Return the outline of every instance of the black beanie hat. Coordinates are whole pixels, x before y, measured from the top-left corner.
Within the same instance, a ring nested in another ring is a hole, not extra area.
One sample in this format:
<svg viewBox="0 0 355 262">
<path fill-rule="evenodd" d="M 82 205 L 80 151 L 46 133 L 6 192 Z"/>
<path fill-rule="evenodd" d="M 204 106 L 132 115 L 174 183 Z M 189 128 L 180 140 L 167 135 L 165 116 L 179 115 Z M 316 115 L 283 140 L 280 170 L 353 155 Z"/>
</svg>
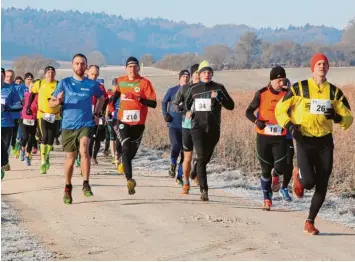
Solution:
<svg viewBox="0 0 355 262">
<path fill-rule="evenodd" d="M 198 72 L 199 64 L 195 64 L 193 66 L 192 64 L 190 71 L 192 76 L 197 70 Z"/>
<path fill-rule="evenodd" d="M 139 66 L 139 62 L 137 58 L 133 57 L 129 57 L 126 62 L 126 67 L 131 64 L 135 64 Z"/>
<path fill-rule="evenodd" d="M 272 68 L 270 72 L 270 80 L 273 80 L 281 78 L 286 78 L 286 73 L 284 68 L 280 66 L 275 66 L 277 67 Z"/>
<path fill-rule="evenodd" d="M 29 72 L 25 74 L 24 79 L 26 79 L 30 77 L 33 79 L 34 79 L 34 77 L 32 73 Z"/>
<path fill-rule="evenodd" d="M 179 75 L 179 79 L 184 75 L 188 75 L 190 78 L 190 74 L 188 70 L 184 69 L 185 70 L 180 71 Z"/>
<path fill-rule="evenodd" d="M 45 74 L 50 70 L 54 71 L 55 73 L 55 68 L 52 66 L 47 66 L 44 70 L 44 74 Z"/>
</svg>

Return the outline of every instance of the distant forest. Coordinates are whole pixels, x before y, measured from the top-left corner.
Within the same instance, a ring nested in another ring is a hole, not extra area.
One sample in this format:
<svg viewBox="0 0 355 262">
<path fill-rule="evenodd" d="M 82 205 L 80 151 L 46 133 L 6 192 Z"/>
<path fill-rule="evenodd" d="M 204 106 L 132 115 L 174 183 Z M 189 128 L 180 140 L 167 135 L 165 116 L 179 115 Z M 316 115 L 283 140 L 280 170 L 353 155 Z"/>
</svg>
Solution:
<svg viewBox="0 0 355 262">
<path fill-rule="evenodd" d="M 207 58 L 217 70 L 236 68 L 254 68 L 269 67 L 275 64 L 297 67 L 308 65 L 311 55 L 315 52 L 320 51 L 326 53 L 334 66 L 355 66 L 355 18 L 349 22 L 348 27 L 343 30 L 324 26 L 314 26 L 307 24 L 301 27 L 290 26 L 286 29 L 275 29 L 265 28 L 257 29 L 243 25 L 219 25 L 212 27 L 206 27 L 200 24 L 179 23 L 163 19 L 147 18 L 142 20 L 126 19 L 120 16 L 108 15 L 104 13 L 93 13 L 74 11 L 47 11 L 28 8 L 24 9 L 10 8 L 2 10 L 2 59 L 13 60 L 34 55 L 39 55 L 54 60 L 70 60 L 74 53 L 81 52 L 88 55 L 91 61 L 101 65 L 110 64 L 123 64 L 126 58 L 131 55 L 140 57 L 145 65 L 154 66 L 165 69 L 178 70 Z"/>
</svg>

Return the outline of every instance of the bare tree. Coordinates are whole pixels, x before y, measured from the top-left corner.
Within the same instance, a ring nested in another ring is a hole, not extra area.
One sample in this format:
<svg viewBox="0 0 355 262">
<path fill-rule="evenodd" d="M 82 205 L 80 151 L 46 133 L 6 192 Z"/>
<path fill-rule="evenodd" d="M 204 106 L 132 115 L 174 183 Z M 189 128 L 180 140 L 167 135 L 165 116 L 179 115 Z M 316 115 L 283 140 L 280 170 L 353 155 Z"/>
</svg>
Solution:
<svg viewBox="0 0 355 262">
<path fill-rule="evenodd" d="M 239 41 L 237 42 L 236 49 L 237 67 L 242 68 L 255 68 L 260 67 L 262 50 L 261 51 L 262 44 L 261 40 L 257 37 L 256 33 L 252 32 L 248 32 L 241 36 L 241 37 Z"/>
<path fill-rule="evenodd" d="M 233 50 L 228 47 L 224 45 L 214 45 L 210 46 L 207 46 L 204 50 L 204 56 L 206 59 L 208 61 L 213 65 L 216 70 L 221 70 L 225 68 L 231 68 L 234 66 L 235 62 L 235 57 L 233 53 Z"/>
<path fill-rule="evenodd" d="M 44 68 L 48 66 L 53 66 L 53 67 L 58 69 L 59 65 L 55 60 L 49 59 L 39 55 L 34 55 L 32 56 L 23 56 L 16 59 L 13 63 L 13 68 L 16 74 L 17 75 L 24 76 L 25 73 L 30 72 L 35 76 L 40 78 L 40 71 L 45 69 Z"/>
<path fill-rule="evenodd" d="M 140 62 L 143 63 L 144 66 L 153 66 L 151 65 L 155 64 L 155 60 L 153 56 L 154 55 L 148 54 L 143 55 L 140 59 Z"/>
<path fill-rule="evenodd" d="M 106 59 L 104 55 L 99 51 L 95 50 L 87 55 L 87 57 L 89 65 L 92 64 L 94 64 L 100 66 L 105 66 L 106 64 Z"/>
<path fill-rule="evenodd" d="M 185 53 L 181 54 L 172 54 L 166 55 L 159 61 L 155 64 L 155 66 L 162 69 L 166 69 L 175 71 L 179 71 L 183 69 L 189 69 L 193 64 L 200 63 L 203 59 L 202 57 L 197 54 L 189 53 Z"/>
</svg>

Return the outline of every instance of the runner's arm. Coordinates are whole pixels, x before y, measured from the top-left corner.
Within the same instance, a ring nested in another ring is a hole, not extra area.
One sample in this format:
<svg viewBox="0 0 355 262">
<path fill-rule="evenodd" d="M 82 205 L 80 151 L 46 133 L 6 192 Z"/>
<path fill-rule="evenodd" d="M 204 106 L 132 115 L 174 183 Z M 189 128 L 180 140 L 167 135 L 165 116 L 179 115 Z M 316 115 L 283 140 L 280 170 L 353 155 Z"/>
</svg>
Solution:
<svg viewBox="0 0 355 262">
<path fill-rule="evenodd" d="M 257 119 L 258 118 L 254 115 L 255 109 L 256 111 L 259 107 L 260 103 L 260 93 L 258 90 L 255 94 L 253 99 L 246 110 L 246 116 L 251 122 L 255 123 Z"/>
<path fill-rule="evenodd" d="M 352 125 L 353 121 L 353 117 L 351 113 L 351 109 L 348 100 L 340 89 L 338 89 L 336 93 L 336 100 L 334 104 L 334 108 L 335 112 L 339 117 L 340 121 L 336 122 L 339 123 L 341 128 L 345 130 L 349 128 Z"/>
<path fill-rule="evenodd" d="M 139 102 L 144 105 L 152 108 L 156 108 L 157 106 L 157 102 L 154 100 L 152 100 L 141 98 L 140 97 Z"/>
<path fill-rule="evenodd" d="M 63 80 L 58 83 L 56 88 L 51 97 L 48 104 L 49 106 L 49 107 L 53 108 L 58 106 L 63 103 L 64 97 L 64 91 Z"/>
<path fill-rule="evenodd" d="M 168 104 L 171 100 L 171 89 L 169 88 L 162 101 L 162 113 L 164 118 L 167 114 L 168 108 Z"/>
<path fill-rule="evenodd" d="M 105 103 L 105 99 L 104 96 L 102 96 L 98 98 L 96 103 L 94 115 L 99 116 L 102 111 L 103 107 Z"/>
<path fill-rule="evenodd" d="M 113 94 L 109 100 L 109 103 L 113 103 L 114 106 L 119 98 L 120 98 L 121 94 L 120 92 L 116 90 L 114 94 Z"/>
<path fill-rule="evenodd" d="M 215 100 L 222 105 L 225 109 L 229 110 L 233 110 L 235 106 L 233 99 L 230 96 L 224 86 L 222 86 L 218 93 L 217 98 L 216 96 Z"/>
</svg>

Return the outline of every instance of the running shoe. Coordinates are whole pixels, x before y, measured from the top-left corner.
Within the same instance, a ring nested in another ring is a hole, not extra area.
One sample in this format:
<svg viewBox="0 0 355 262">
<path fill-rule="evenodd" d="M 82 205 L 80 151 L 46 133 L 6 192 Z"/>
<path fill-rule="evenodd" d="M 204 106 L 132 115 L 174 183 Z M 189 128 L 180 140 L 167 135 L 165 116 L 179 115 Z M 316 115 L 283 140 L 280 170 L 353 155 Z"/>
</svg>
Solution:
<svg viewBox="0 0 355 262">
<path fill-rule="evenodd" d="M 168 173 L 171 178 L 174 178 L 176 173 L 176 165 L 172 164 L 171 163 L 170 168 Z"/>
<path fill-rule="evenodd" d="M 262 210 L 266 211 L 270 211 L 270 210 L 272 206 L 272 201 L 269 199 L 265 199 L 264 202 L 262 209 Z"/>
<path fill-rule="evenodd" d="M 204 190 L 201 192 L 200 200 L 201 199 L 203 201 L 209 201 L 208 192 Z"/>
<path fill-rule="evenodd" d="M 104 150 L 103 154 L 105 155 L 103 156 L 107 158 L 109 155 L 109 154 L 108 150 Z"/>
<path fill-rule="evenodd" d="M 38 150 L 38 149 L 34 147 L 32 150 L 32 154 L 37 154 Z"/>
<path fill-rule="evenodd" d="M 271 173 L 272 179 L 272 183 L 271 188 L 273 192 L 278 192 L 280 190 L 281 186 L 281 184 L 279 176 L 275 174 L 275 169 L 272 169 Z"/>
<path fill-rule="evenodd" d="M 76 164 L 75 162 L 76 166 L 76 167 L 80 167 L 81 161 L 80 155 L 78 155 L 76 159 Z"/>
<path fill-rule="evenodd" d="M 117 163 L 117 159 L 116 156 L 112 156 L 111 164 L 112 162 L 112 164 L 116 164 Z"/>
<path fill-rule="evenodd" d="M 301 183 L 300 178 L 301 174 L 299 170 L 300 169 L 296 167 L 293 171 L 293 175 L 292 190 L 294 195 L 298 198 L 302 198 L 304 194 L 304 189 Z"/>
<path fill-rule="evenodd" d="M 20 161 L 24 161 L 25 159 L 25 151 L 24 150 L 20 150 Z"/>
<path fill-rule="evenodd" d="M 183 186 L 183 178 L 181 177 L 177 177 L 176 179 L 176 183 L 179 185 Z"/>
<path fill-rule="evenodd" d="M 279 192 L 280 196 L 282 197 L 283 201 L 289 202 L 293 200 L 292 199 L 289 194 L 288 188 L 281 188 Z"/>
<path fill-rule="evenodd" d="M 3 167 L 1 167 L 1 179 L 2 181 L 5 175 L 5 171 Z"/>
<path fill-rule="evenodd" d="M 49 154 L 46 156 L 46 170 L 49 170 L 50 167 Z"/>
<path fill-rule="evenodd" d="M 84 196 L 88 197 L 93 196 L 93 191 L 92 193 L 91 188 L 89 184 L 87 183 L 86 182 L 83 186 L 82 190 L 84 194 Z"/>
<path fill-rule="evenodd" d="M 183 185 L 181 194 L 189 194 L 190 189 L 190 185 L 188 184 L 184 184 L 186 185 Z"/>
<path fill-rule="evenodd" d="M 315 229 L 314 222 L 306 220 L 308 221 L 305 222 L 304 231 L 304 232 L 312 235 L 318 235 L 319 233 L 319 231 L 316 227 Z"/>
<path fill-rule="evenodd" d="M 96 158 L 93 158 L 92 161 L 93 164 L 98 165 L 98 162 Z"/>
<path fill-rule="evenodd" d="M 72 204 L 73 199 L 72 198 L 72 187 L 68 187 L 66 186 L 64 191 L 64 195 L 63 199 L 64 203 L 68 205 L 68 204 Z"/>
<path fill-rule="evenodd" d="M 60 142 L 58 138 L 55 138 L 55 144 L 59 146 L 60 144 Z"/>
<path fill-rule="evenodd" d="M 127 181 L 128 194 L 131 195 L 135 194 L 136 181 L 133 178 Z"/>
<path fill-rule="evenodd" d="M 8 164 L 7 164 L 2 168 L 6 171 L 10 171 L 11 169 L 10 165 Z"/>
<path fill-rule="evenodd" d="M 16 153 L 16 147 L 14 146 L 12 147 L 11 148 L 11 153 L 12 155 L 16 155 L 17 151 Z"/>
<path fill-rule="evenodd" d="M 25 157 L 25 160 L 26 166 L 31 166 L 31 161 L 30 157 Z"/>
</svg>

